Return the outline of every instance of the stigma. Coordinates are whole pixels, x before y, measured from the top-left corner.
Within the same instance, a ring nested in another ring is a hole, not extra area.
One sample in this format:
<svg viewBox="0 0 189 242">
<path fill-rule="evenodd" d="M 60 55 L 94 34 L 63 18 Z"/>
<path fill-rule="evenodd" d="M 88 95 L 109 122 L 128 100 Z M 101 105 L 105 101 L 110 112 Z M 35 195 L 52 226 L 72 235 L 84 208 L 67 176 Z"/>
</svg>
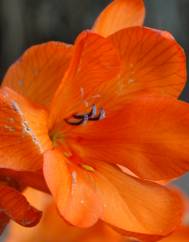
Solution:
<svg viewBox="0 0 189 242">
<path fill-rule="evenodd" d="M 95 104 L 93 104 L 90 111 L 88 113 L 78 114 L 73 114 L 70 118 L 66 119 L 64 119 L 67 124 L 74 125 L 83 125 L 87 123 L 89 121 L 98 121 L 104 119 L 106 116 L 105 110 L 102 108 L 100 108 L 97 112 L 97 108 Z"/>
</svg>

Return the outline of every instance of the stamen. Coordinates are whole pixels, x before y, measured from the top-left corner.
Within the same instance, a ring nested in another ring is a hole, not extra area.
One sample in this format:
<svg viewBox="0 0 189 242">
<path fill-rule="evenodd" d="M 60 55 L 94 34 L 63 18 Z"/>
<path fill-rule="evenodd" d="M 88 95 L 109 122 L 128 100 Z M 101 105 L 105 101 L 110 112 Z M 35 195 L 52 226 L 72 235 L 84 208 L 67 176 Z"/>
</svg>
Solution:
<svg viewBox="0 0 189 242">
<path fill-rule="evenodd" d="M 81 125 L 85 124 L 89 121 L 98 121 L 104 119 L 106 115 L 105 110 L 102 108 L 99 109 L 99 113 L 97 115 L 97 109 L 95 104 L 93 104 L 91 108 L 91 111 L 87 113 L 81 114 L 73 114 L 73 116 L 71 118 L 65 119 L 65 121 L 67 124 L 74 125 Z M 75 119 L 77 120 L 74 120 Z"/>
<path fill-rule="evenodd" d="M 92 107 L 91 111 L 88 115 L 89 118 L 94 118 L 92 117 L 96 116 L 97 111 L 96 107 L 97 106 L 93 104 Z"/>
<path fill-rule="evenodd" d="M 76 121 L 75 120 L 65 119 L 65 122 L 71 125 L 82 125 L 80 124 L 85 125 L 83 124 L 87 123 L 88 119 L 88 115 L 86 114 L 82 116 L 81 115 L 81 119 Z"/>
<path fill-rule="evenodd" d="M 89 117 L 89 120 L 92 121 L 96 121 L 101 120 L 105 118 L 105 110 L 102 108 L 100 108 L 99 114 L 97 116 L 93 117 Z"/>
<path fill-rule="evenodd" d="M 87 114 L 88 118 L 92 118 L 96 115 L 97 109 L 96 110 L 96 105 L 92 105 L 91 111 L 89 113 L 79 114 L 74 114 L 73 117 L 77 119 L 82 119 L 85 114 L 86 116 Z"/>
</svg>

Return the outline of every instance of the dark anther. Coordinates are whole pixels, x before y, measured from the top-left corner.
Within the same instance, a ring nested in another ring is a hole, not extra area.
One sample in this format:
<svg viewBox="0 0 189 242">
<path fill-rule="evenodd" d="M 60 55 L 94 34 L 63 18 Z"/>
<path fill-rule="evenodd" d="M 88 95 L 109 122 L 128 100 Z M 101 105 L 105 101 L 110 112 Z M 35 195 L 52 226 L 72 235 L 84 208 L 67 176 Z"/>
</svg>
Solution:
<svg viewBox="0 0 189 242">
<path fill-rule="evenodd" d="M 85 124 L 88 120 L 88 115 L 83 115 L 79 120 L 67 119 L 65 119 L 65 122 L 71 125 L 78 125 Z"/>
<path fill-rule="evenodd" d="M 97 110 L 96 105 L 92 105 L 91 110 L 90 112 L 82 114 L 73 114 L 73 116 L 71 118 L 67 119 L 65 119 L 65 122 L 71 125 L 79 125 L 87 123 L 89 121 L 96 121 L 101 120 L 105 118 L 105 112 L 103 108 L 100 108 L 98 113 L 97 115 Z"/>
<path fill-rule="evenodd" d="M 90 122 L 91 121 L 96 121 L 101 120 L 105 118 L 105 112 L 103 108 L 100 108 L 99 113 L 99 114 L 92 117 L 93 116 L 89 117 Z"/>
<path fill-rule="evenodd" d="M 96 105 L 92 105 L 91 111 L 89 113 L 83 114 L 74 114 L 73 117 L 77 119 L 82 119 L 84 115 L 87 115 L 89 119 L 95 117 L 96 115 L 97 110 L 96 109 Z"/>
</svg>

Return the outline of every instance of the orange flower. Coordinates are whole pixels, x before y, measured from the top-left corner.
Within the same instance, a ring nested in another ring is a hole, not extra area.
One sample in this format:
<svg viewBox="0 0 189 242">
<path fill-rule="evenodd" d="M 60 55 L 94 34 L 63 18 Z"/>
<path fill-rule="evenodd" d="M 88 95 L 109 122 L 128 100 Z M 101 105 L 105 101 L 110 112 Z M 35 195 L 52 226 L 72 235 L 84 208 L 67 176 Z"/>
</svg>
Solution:
<svg viewBox="0 0 189 242">
<path fill-rule="evenodd" d="M 179 222 L 183 211 L 181 199 L 176 192 L 156 183 L 157 180 L 171 179 L 180 175 L 189 170 L 189 105 L 177 99 L 186 81 L 185 53 L 169 33 L 146 28 L 141 26 L 133 27 L 129 26 L 142 24 L 144 13 L 143 2 L 138 0 L 114 0 L 99 16 L 92 31 L 86 31 L 80 34 L 73 47 L 64 43 L 52 42 L 32 47 L 9 69 L 3 82 L 3 87 L 0 91 L 0 119 L 1 123 L 0 134 L 4 138 L 0 143 L 0 167 L 14 170 L 35 172 L 43 168 L 45 179 L 59 210 L 60 214 L 71 224 L 81 227 L 89 227 L 95 224 L 99 219 L 130 236 L 154 240 L 171 232 Z M 119 169 L 118 165 L 126 167 L 134 173 L 136 178 Z"/>
<path fill-rule="evenodd" d="M 43 210 L 43 216 L 39 224 L 32 228 L 25 228 L 13 222 L 10 224 L 10 228 L 6 242 L 36 242 L 40 241 L 51 242 L 102 242 L 106 241 L 111 242 L 125 242 L 124 238 L 116 232 L 107 226 L 101 223 L 97 224 L 91 228 L 87 229 L 80 229 L 72 226 L 68 224 L 60 217 L 58 213 L 55 205 L 52 200 L 50 196 L 46 194 L 33 189 L 27 189 L 24 194 L 30 202 L 32 204 L 40 210 Z"/>
<path fill-rule="evenodd" d="M 94 226 L 88 229 L 80 229 L 72 226 L 68 224 L 61 218 L 57 212 L 57 209 L 50 196 L 46 194 L 33 189 L 27 189 L 24 193 L 28 200 L 32 204 L 40 210 L 43 210 L 43 216 L 39 224 L 32 228 L 25 228 L 21 226 L 14 222 L 11 223 L 8 235 L 8 237 L 5 242 L 39 242 L 37 241 L 55 242 L 102 242 L 106 241 L 111 242 L 132 242 L 136 241 L 122 236 L 114 231 L 103 223 L 98 223 Z M 184 224 L 173 233 L 169 236 L 159 241 L 160 242 L 188 242 L 189 236 L 189 229 L 188 225 Z"/>
</svg>

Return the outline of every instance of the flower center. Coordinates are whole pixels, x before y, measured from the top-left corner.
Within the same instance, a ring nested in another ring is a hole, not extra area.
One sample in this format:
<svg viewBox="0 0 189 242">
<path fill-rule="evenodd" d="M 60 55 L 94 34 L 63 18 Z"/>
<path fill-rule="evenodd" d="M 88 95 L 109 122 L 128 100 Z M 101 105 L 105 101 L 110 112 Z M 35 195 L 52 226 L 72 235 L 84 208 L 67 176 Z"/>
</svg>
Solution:
<svg viewBox="0 0 189 242">
<path fill-rule="evenodd" d="M 67 159 L 68 163 L 73 163 L 79 166 L 89 172 L 94 172 L 95 168 L 90 165 L 90 163 L 86 162 L 81 158 L 81 154 L 75 152 L 74 148 L 74 144 L 72 147 L 72 142 L 75 143 L 80 142 L 76 139 L 80 137 L 74 137 L 76 138 L 71 137 L 72 135 L 72 128 L 68 126 L 64 126 L 67 124 L 71 126 L 77 126 L 86 124 L 88 122 L 92 122 L 101 120 L 105 118 L 106 114 L 104 109 L 102 108 L 97 108 L 95 104 L 93 104 L 88 112 L 80 113 L 76 113 L 67 118 L 64 119 L 65 123 L 61 121 L 61 124 L 56 126 L 56 129 L 52 130 L 49 134 L 49 135 L 54 147 L 56 147 L 61 150 L 63 154 Z"/>
<path fill-rule="evenodd" d="M 88 113 L 78 114 L 74 114 L 69 118 L 64 119 L 65 122 L 70 125 L 78 125 L 85 124 L 89 121 L 98 121 L 104 119 L 106 115 L 105 112 L 106 111 L 102 108 L 101 108 L 97 111 L 96 105 L 94 104 L 93 104 L 90 111 Z"/>
</svg>

